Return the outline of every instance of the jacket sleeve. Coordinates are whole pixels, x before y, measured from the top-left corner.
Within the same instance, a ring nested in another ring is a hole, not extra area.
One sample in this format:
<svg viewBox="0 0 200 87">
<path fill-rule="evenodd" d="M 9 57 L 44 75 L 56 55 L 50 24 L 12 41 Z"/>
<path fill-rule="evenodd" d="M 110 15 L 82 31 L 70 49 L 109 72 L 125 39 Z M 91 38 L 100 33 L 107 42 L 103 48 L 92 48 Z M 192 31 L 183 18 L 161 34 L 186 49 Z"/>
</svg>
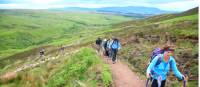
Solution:
<svg viewBox="0 0 200 87">
<path fill-rule="evenodd" d="M 111 48 L 113 41 L 110 41 L 109 44 L 108 48 L 111 49 Z"/>
<path fill-rule="evenodd" d="M 156 64 L 156 63 L 158 60 L 159 56 L 156 56 L 151 62 L 148 67 L 147 70 L 147 74 L 150 74 L 151 70 Z"/>
<path fill-rule="evenodd" d="M 175 59 L 172 57 L 171 63 L 171 67 L 174 73 L 179 79 L 183 79 L 182 76 L 183 76 L 177 68 Z"/>
</svg>

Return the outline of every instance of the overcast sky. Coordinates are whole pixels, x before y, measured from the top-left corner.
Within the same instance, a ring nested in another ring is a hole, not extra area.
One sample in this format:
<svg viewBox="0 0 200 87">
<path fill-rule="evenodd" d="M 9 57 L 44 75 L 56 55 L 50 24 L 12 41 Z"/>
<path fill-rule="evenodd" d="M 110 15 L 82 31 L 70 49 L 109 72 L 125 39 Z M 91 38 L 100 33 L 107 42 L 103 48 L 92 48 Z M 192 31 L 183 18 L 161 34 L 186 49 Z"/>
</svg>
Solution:
<svg viewBox="0 0 200 87">
<path fill-rule="evenodd" d="M 155 7 L 163 10 L 174 11 L 184 11 L 198 6 L 199 1 L 197 0 L 0 0 L 0 9 L 43 9 L 54 8 L 71 7 L 79 7 L 96 8 L 103 7 L 124 6 L 138 6 L 151 7 Z"/>
</svg>

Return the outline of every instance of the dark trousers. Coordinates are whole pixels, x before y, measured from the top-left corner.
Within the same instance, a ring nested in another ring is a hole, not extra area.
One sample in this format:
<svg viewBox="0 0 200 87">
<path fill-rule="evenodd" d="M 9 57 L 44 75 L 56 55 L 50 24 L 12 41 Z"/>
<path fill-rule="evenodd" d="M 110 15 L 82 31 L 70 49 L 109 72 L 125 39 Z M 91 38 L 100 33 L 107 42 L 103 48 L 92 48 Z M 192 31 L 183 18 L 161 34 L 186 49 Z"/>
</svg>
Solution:
<svg viewBox="0 0 200 87">
<path fill-rule="evenodd" d="M 118 49 L 112 49 L 112 61 L 114 62 L 116 59 L 116 54 L 117 56 Z"/>
<path fill-rule="evenodd" d="M 153 81 L 151 87 L 158 87 L 158 83 L 156 79 L 153 79 Z M 165 87 L 165 84 L 166 80 L 164 80 L 161 82 L 161 86 L 159 87 Z"/>
<path fill-rule="evenodd" d="M 110 49 L 108 49 L 108 56 L 111 60 L 112 56 L 112 50 Z"/>
</svg>

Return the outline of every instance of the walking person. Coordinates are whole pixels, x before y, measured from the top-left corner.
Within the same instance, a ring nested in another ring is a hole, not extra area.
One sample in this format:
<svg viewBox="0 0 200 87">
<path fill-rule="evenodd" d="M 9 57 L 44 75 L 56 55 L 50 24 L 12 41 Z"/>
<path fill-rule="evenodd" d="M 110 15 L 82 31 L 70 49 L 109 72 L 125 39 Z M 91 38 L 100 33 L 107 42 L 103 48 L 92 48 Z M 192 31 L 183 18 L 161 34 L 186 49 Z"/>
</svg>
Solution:
<svg viewBox="0 0 200 87">
<path fill-rule="evenodd" d="M 118 39 L 116 38 L 114 40 L 113 38 L 113 43 L 112 43 L 111 47 L 112 61 L 114 65 L 116 63 L 117 55 L 118 50 L 121 48 L 121 45 Z"/>
<path fill-rule="evenodd" d="M 108 56 L 108 59 L 112 59 L 112 51 L 111 46 L 113 42 L 113 39 L 110 38 L 107 43 Z"/>
<path fill-rule="evenodd" d="M 108 57 L 109 56 L 109 52 L 108 54 L 109 50 L 107 46 L 109 41 L 109 39 L 107 40 L 106 41 L 104 45 L 104 47 L 105 51 L 104 56 Z"/>
<path fill-rule="evenodd" d="M 98 52 L 100 52 L 102 40 L 101 38 L 97 38 L 96 43 L 96 47 Z"/>
<path fill-rule="evenodd" d="M 44 60 L 45 51 L 43 47 L 42 50 L 41 48 L 39 52 L 40 56 L 40 58 L 43 62 L 45 59 Z"/>
<path fill-rule="evenodd" d="M 167 78 L 168 73 L 170 70 L 171 68 L 174 73 L 176 77 L 177 76 L 180 79 L 185 80 L 185 76 L 179 72 L 178 68 L 177 70 L 176 62 L 173 56 L 171 55 L 174 53 L 174 49 L 169 48 L 169 49 L 162 50 L 164 51 L 160 54 L 156 56 L 155 56 L 149 65 L 147 69 L 146 75 L 148 79 L 151 78 L 152 82 L 151 87 L 165 87 L 165 83 Z"/>
<path fill-rule="evenodd" d="M 106 45 L 105 47 L 107 40 L 108 39 L 103 39 L 103 40 L 101 44 L 101 51 L 102 53 L 100 54 L 105 55 L 106 49 Z"/>
<path fill-rule="evenodd" d="M 60 52 L 63 56 L 64 54 L 65 48 L 62 44 L 60 48 Z"/>
</svg>

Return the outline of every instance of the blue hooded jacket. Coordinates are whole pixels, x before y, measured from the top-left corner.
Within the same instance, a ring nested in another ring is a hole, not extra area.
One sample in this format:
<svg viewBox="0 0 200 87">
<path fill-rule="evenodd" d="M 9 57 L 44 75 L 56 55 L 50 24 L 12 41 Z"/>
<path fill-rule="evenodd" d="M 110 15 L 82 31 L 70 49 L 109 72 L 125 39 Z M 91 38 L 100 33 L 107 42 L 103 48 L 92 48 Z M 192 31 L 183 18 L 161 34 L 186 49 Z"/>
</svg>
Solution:
<svg viewBox="0 0 200 87">
<path fill-rule="evenodd" d="M 163 61 L 163 57 L 164 55 L 162 54 L 160 54 L 154 58 L 150 64 L 147 69 L 147 73 L 152 75 L 150 76 L 154 79 L 158 79 L 158 76 L 161 76 L 162 77 L 162 81 L 165 80 L 166 80 L 168 72 L 169 72 L 170 68 L 172 68 L 172 70 L 176 76 L 180 79 L 184 79 L 181 77 L 183 76 L 179 71 L 177 68 L 175 59 L 173 58 L 175 57 L 170 56 L 170 57 L 167 63 Z M 156 65 L 156 64 L 159 60 L 160 56 L 162 60 L 161 59 L 160 64 Z"/>
</svg>

